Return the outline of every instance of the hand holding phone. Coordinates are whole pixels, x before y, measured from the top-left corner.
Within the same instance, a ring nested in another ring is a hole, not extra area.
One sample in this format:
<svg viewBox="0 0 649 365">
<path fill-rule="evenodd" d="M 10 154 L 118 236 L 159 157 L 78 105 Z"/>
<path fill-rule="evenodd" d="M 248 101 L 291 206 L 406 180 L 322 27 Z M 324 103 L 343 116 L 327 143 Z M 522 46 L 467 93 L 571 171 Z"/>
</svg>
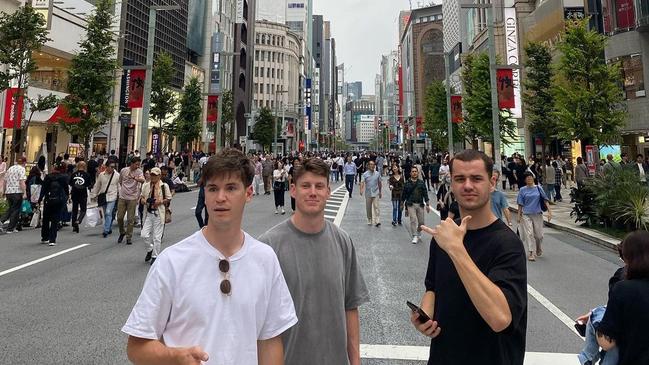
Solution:
<svg viewBox="0 0 649 365">
<path fill-rule="evenodd" d="M 423 324 L 431 320 L 431 319 L 421 308 L 414 304 L 408 301 L 406 303 L 413 313 L 417 313 L 419 315 L 418 320 L 421 324 Z"/>
</svg>

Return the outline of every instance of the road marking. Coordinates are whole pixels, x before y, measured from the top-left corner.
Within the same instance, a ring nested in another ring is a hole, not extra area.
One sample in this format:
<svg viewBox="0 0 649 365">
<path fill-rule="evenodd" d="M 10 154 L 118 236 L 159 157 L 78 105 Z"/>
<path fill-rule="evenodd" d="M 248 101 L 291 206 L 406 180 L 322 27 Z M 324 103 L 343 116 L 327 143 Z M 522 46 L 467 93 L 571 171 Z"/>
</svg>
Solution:
<svg viewBox="0 0 649 365">
<path fill-rule="evenodd" d="M 557 307 L 549 300 L 540 293 L 529 284 L 527 284 L 527 292 L 533 297 L 542 305 L 552 314 L 570 329 L 570 331 L 577 335 L 582 341 L 586 340 L 582 337 L 581 337 L 574 327 L 574 321 L 571 317 L 567 315 Z M 440 214 L 437 210 L 433 209 L 433 212 L 439 216 Z"/>
<path fill-rule="evenodd" d="M 349 198 L 348 194 L 344 194 L 341 202 L 339 206 L 338 207 L 338 211 L 336 215 L 334 220 L 334 224 L 339 227 L 345 214 L 347 205 L 349 200 Z M 343 185 L 340 186 L 332 193 L 335 194 L 342 189 L 346 187 Z M 347 190 L 343 190 L 344 193 Z"/>
<path fill-rule="evenodd" d="M 22 269 L 36 264 L 50 259 L 67 253 L 75 250 L 91 245 L 89 244 L 82 244 L 77 246 L 61 251 L 51 255 L 35 260 L 29 262 L 7 270 L 0 272 L 0 277 L 5 275 Z"/>
<path fill-rule="evenodd" d="M 193 211 L 194 209 L 195 211 L 196 206 L 193 207 L 189 209 Z"/>
<path fill-rule="evenodd" d="M 333 213 L 337 213 L 339 211 L 336 209 L 326 209 L 325 207 L 324 211 L 327 212 Z"/>
<path fill-rule="evenodd" d="M 370 359 L 410 360 L 421 361 L 427 361 L 429 357 L 429 347 L 425 346 L 407 346 L 385 345 L 379 345 L 361 344 L 360 347 L 361 358 Z M 558 365 L 579 365 L 578 357 L 574 354 L 558 353 L 526 352 L 524 365 L 545 365 L 549 364 Z"/>
<path fill-rule="evenodd" d="M 335 219 L 336 217 L 337 216 L 328 215 L 323 216 L 328 219 Z"/>
</svg>

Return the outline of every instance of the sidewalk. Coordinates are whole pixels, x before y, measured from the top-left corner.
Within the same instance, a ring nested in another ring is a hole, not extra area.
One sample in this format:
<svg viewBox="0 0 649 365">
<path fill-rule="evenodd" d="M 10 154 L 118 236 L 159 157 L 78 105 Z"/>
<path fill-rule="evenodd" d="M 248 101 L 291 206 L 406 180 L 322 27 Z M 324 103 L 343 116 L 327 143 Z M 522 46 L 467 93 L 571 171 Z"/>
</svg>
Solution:
<svg viewBox="0 0 649 365">
<path fill-rule="evenodd" d="M 570 216 L 573 205 L 570 201 L 570 190 L 563 188 L 561 194 L 563 198 L 563 202 L 557 202 L 550 206 L 552 214 L 552 221 L 548 222 L 546 218 L 544 221 L 546 226 L 573 234 L 581 237 L 599 246 L 613 250 L 617 252 L 617 247 L 620 242 L 620 239 L 597 231 L 593 229 L 586 228 L 575 222 L 575 218 Z M 511 212 L 517 213 L 518 207 L 516 200 L 518 192 L 508 190 L 504 191 L 507 196 Z"/>
</svg>

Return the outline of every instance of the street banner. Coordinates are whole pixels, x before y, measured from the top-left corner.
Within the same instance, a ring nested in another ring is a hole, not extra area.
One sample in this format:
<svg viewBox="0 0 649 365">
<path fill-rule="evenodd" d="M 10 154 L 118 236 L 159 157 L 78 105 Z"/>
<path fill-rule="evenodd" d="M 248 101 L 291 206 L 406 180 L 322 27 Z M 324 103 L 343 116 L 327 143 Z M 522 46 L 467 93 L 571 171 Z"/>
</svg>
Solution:
<svg viewBox="0 0 649 365">
<path fill-rule="evenodd" d="M 144 90 L 144 86 L 146 74 L 146 70 L 138 69 L 140 70 L 131 70 L 130 74 L 129 83 L 129 87 L 128 108 L 143 108 Z"/>
<path fill-rule="evenodd" d="M 416 133 L 419 134 L 424 132 L 423 123 L 423 117 L 419 116 L 417 117 L 416 118 Z"/>
<path fill-rule="evenodd" d="M 517 22 L 516 8 L 512 7 L 503 8 L 504 14 L 506 45 L 506 65 L 520 65 L 520 47 Z M 514 94 L 515 106 L 509 109 L 513 118 L 522 118 L 521 76 L 519 68 L 512 68 L 512 84 L 514 88 Z"/>
<path fill-rule="evenodd" d="M 509 68 L 502 68 L 497 70 L 497 75 L 496 73 L 497 83 L 498 105 L 498 109 L 510 109 L 515 107 L 515 100 L 513 78 L 513 70 Z"/>
<path fill-rule="evenodd" d="M 151 151 L 153 155 L 158 156 L 158 155 L 160 151 L 160 134 L 158 129 L 154 128 L 152 132 L 152 141 L 151 145 L 152 145 Z"/>
<path fill-rule="evenodd" d="M 206 120 L 207 122 L 211 122 L 213 123 L 217 121 L 218 117 L 218 95 L 208 95 L 207 107 Z"/>
<path fill-rule="evenodd" d="M 618 29 L 622 29 L 631 28 L 635 26 L 635 11 L 634 7 L 633 0 L 618 0 L 615 2 L 616 10 L 616 20 Z"/>
<path fill-rule="evenodd" d="M 286 137 L 289 138 L 295 137 L 295 131 L 294 124 L 292 121 L 288 121 L 286 124 Z"/>
<path fill-rule="evenodd" d="M 3 128 L 13 128 L 16 126 L 21 127 L 20 123 L 22 119 L 22 114 L 24 106 L 24 96 L 21 95 L 16 101 L 15 95 L 19 94 L 20 88 L 8 88 L 5 92 L 5 106 L 3 122 Z"/>
<path fill-rule="evenodd" d="M 460 95 L 451 95 L 451 119 L 453 123 L 462 123 L 463 121 L 462 108 L 462 96 Z"/>
</svg>

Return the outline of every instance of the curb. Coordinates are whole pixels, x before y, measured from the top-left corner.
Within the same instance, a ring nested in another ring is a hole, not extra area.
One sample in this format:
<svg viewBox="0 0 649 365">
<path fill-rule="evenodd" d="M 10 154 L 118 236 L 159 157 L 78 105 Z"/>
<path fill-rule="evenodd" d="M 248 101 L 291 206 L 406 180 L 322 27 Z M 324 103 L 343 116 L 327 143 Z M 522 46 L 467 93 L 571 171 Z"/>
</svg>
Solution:
<svg viewBox="0 0 649 365">
<path fill-rule="evenodd" d="M 564 226 L 559 224 L 548 222 L 544 219 L 544 225 L 557 230 L 566 232 L 580 237 L 595 245 L 612 251 L 617 252 L 618 248 L 618 244 L 609 241 L 619 241 L 620 240 L 616 238 L 602 233 L 599 233 L 604 236 L 610 237 L 610 240 L 603 239 L 598 237 L 595 237 L 585 232 L 580 231 L 573 228 Z M 509 210 L 517 214 L 518 209 L 510 205 Z"/>
</svg>

